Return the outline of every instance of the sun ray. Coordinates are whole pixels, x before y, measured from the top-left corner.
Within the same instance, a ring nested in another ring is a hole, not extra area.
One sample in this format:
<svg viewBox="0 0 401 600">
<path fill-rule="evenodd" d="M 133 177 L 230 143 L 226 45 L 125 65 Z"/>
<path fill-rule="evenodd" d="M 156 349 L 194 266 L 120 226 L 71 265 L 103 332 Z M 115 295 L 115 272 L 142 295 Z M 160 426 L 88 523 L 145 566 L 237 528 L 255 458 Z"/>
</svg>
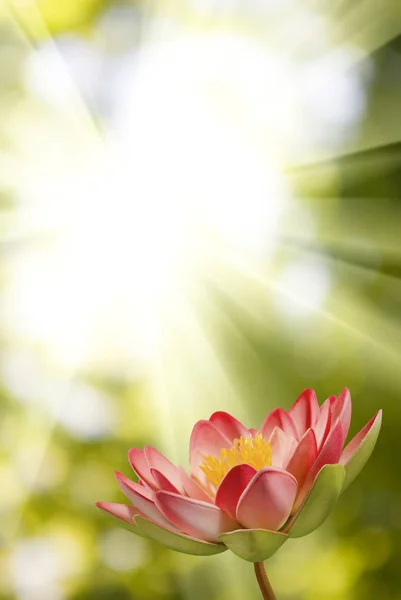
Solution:
<svg viewBox="0 0 401 600">
<path fill-rule="evenodd" d="M 367 342 L 377 357 L 381 359 L 385 355 L 391 362 L 394 368 L 398 364 L 401 354 L 401 349 L 389 344 L 389 339 L 385 332 L 382 340 L 375 338 L 356 326 L 352 319 L 352 312 L 348 318 L 339 315 L 340 304 L 334 303 L 329 310 L 321 306 L 316 308 L 316 313 L 324 319 L 340 327 L 344 331 L 362 341 Z M 251 288 L 255 294 L 260 294 L 262 298 L 266 298 L 266 291 L 269 290 L 269 297 L 278 296 L 296 303 L 301 304 L 308 302 L 274 281 L 272 277 L 258 271 L 248 264 L 229 263 L 225 257 L 227 267 L 232 269 L 242 282 L 237 289 L 248 289 L 248 295 Z M 259 327 L 263 327 L 263 317 L 259 311 L 250 312 L 245 298 L 238 294 L 227 297 L 242 313 L 257 323 Z M 362 308 L 362 300 L 356 309 Z M 218 284 L 220 289 L 224 292 L 223 286 Z M 213 284 L 217 284 L 216 279 Z M 399 337 L 395 336 L 395 340 Z"/>
<path fill-rule="evenodd" d="M 19 5 L 11 0 L 5 0 L 5 6 L 8 10 L 9 17 L 19 34 L 20 39 L 27 45 L 32 53 L 38 54 L 38 42 L 42 39 L 46 39 L 51 51 L 47 59 L 52 68 L 52 72 L 57 73 L 63 84 L 63 92 L 67 94 L 61 109 L 74 125 L 85 131 L 88 143 L 99 145 L 102 141 L 101 131 L 96 122 L 87 104 L 83 99 L 75 82 L 65 63 L 54 39 L 47 27 L 36 1 L 34 0 Z M 29 11 L 29 18 L 23 18 L 23 11 Z M 46 67 L 46 59 L 41 58 L 44 67 Z"/>
</svg>

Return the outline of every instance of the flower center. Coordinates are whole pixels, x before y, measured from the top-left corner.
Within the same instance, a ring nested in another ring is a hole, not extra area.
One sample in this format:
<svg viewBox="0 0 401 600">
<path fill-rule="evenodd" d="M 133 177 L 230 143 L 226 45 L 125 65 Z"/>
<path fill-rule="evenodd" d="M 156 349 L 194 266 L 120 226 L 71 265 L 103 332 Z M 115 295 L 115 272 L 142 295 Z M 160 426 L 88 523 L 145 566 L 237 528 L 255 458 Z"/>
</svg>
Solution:
<svg viewBox="0 0 401 600">
<path fill-rule="evenodd" d="M 234 439 L 232 449 L 220 449 L 220 458 L 213 456 L 204 456 L 204 460 L 200 467 L 211 484 L 217 488 L 225 476 L 232 467 L 241 464 L 247 464 L 258 470 L 266 466 L 271 466 L 271 446 L 263 437 L 260 433 L 253 437 Z"/>
</svg>

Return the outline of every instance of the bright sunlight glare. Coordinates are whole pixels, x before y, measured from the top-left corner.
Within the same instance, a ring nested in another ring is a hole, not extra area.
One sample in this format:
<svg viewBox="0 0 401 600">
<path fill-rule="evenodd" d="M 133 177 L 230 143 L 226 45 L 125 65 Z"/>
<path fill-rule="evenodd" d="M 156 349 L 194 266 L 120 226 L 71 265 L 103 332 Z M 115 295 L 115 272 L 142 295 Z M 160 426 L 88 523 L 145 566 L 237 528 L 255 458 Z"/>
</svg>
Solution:
<svg viewBox="0 0 401 600">
<path fill-rule="evenodd" d="M 52 157 L 53 131 L 46 131 L 39 143 L 42 156 L 50 156 L 51 170 L 45 162 L 30 169 L 20 186 L 21 209 L 16 231 L 36 230 L 35 244 L 28 255 L 19 253 L 10 265 L 8 292 L 6 298 L 6 322 L 16 335 L 48 348 L 62 364 L 73 366 L 86 361 L 128 357 L 139 361 L 156 353 L 162 332 L 160 319 L 173 317 L 177 296 L 193 288 L 197 271 L 206 268 L 207 258 L 215 252 L 245 252 L 251 258 L 267 254 L 269 237 L 276 231 L 280 214 L 286 204 L 288 192 L 278 167 L 272 158 L 267 164 L 253 141 L 237 135 L 219 112 L 218 97 L 213 101 L 213 78 L 216 86 L 231 86 L 225 93 L 238 93 L 240 84 L 232 74 L 224 80 L 223 64 L 211 76 L 205 67 L 202 73 L 187 79 L 184 75 L 191 57 L 202 63 L 205 42 L 200 40 L 193 49 L 185 39 L 166 52 L 158 47 L 146 49 L 132 73 L 122 73 L 118 80 L 129 81 L 119 94 L 116 109 L 104 141 L 79 160 L 66 160 L 63 151 Z M 53 77 L 43 63 L 43 90 L 47 89 Z M 40 74 L 35 63 L 35 89 L 38 89 Z"/>
<path fill-rule="evenodd" d="M 16 251 L 9 260 L 3 314 L 5 330 L 14 337 L 50 353 L 57 363 L 68 368 L 96 364 L 142 368 L 158 354 L 168 330 L 179 330 L 178 322 L 183 321 L 183 305 L 195 306 L 206 282 L 215 278 L 220 261 L 263 270 L 264 277 L 273 258 L 282 218 L 291 203 L 291 189 L 283 174 L 285 162 L 296 151 L 308 152 L 321 141 L 313 134 L 322 130 L 321 120 L 333 121 L 330 88 L 341 91 L 337 104 L 346 103 L 348 111 L 337 109 L 334 145 L 363 108 L 359 77 L 345 73 L 347 50 L 343 48 L 340 60 L 319 61 L 317 67 L 324 76 L 325 90 L 317 109 L 316 94 L 311 94 L 311 71 L 270 45 L 239 33 L 221 30 L 188 35 L 184 30 L 175 32 L 173 39 L 153 36 L 135 52 L 128 52 L 110 67 L 110 89 L 97 91 L 106 107 L 100 134 L 79 117 L 82 106 L 78 91 L 85 99 L 85 68 L 93 79 L 94 67 L 106 59 L 92 49 L 79 66 L 77 75 L 73 40 L 58 47 L 48 42 L 31 54 L 26 65 L 26 88 L 31 98 L 29 110 L 38 112 L 36 120 L 20 132 L 20 152 L 24 159 L 15 165 L 18 203 L 10 235 L 11 240 L 29 240 L 29 252 Z M 322 20 L 318 38 L 327 50 L 326 25 Z M 325 292 L 319 295 L 314 311 L 324 302 Z M 317 114 L 315 129 L 306 122 Z M 46 104 L 47 118 L 43 117 L 42 105 Z M 229 280 L 218 283 L 229 287 Z M 287 287 L 297 285 L 286 280 Z"/>
</svg>

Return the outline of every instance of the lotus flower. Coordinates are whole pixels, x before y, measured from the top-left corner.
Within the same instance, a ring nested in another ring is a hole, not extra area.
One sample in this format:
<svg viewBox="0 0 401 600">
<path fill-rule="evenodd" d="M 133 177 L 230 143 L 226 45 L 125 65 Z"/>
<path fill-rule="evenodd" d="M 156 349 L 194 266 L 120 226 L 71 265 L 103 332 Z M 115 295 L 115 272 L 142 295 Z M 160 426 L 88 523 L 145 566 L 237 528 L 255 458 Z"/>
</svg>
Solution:
<svg viewBox="0 0 401 600">
<path fill-rule="evenodd" d="M 309 534 L 326 519 L 341 493 L 358 474 L 373 451 L 381 425 L 381 411 L 343 448 L 349 429 L 351 417 L 351 398 L 347 388 L 338 396 L 331 396 L 320 407 L 313 389 L 307 389 L 302 393 L 288 412 L 278 408 L 269 413 L 259 429 L 248 428 L 226 412 L 216 412 L 207 420 L 198 421 L 193 428 L 190 443 L 190 475 L 172 463 L 153 447 L 132 448 L 127 457 L 140 481 L 136 482 L 117 472 L 117 482 L 130 504 L 97 503 L 98 507 L 130 525 L 133 532 L 159 542 L 172 549 L 189 554 L 212 555 L 229 549 L 243 559 L 257 563 L 265 560 L 275 553 L 289 537 L 299 537 Z"/>
</svg>

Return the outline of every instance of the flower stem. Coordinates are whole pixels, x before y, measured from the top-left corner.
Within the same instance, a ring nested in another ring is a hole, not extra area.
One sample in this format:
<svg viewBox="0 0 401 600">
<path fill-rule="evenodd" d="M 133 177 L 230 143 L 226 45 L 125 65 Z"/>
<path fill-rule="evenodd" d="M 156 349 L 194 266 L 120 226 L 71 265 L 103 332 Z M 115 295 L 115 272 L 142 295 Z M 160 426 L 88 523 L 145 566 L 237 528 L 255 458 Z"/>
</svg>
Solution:
<svg viewBox="0 0 401 600">
<path fill-rule="evenodd" d="M 276 598 L 265 570 L 263 562 L 255 562 L 254 564 L 255 574 L 264 600 L 276 600 Z"/>
</svg>

